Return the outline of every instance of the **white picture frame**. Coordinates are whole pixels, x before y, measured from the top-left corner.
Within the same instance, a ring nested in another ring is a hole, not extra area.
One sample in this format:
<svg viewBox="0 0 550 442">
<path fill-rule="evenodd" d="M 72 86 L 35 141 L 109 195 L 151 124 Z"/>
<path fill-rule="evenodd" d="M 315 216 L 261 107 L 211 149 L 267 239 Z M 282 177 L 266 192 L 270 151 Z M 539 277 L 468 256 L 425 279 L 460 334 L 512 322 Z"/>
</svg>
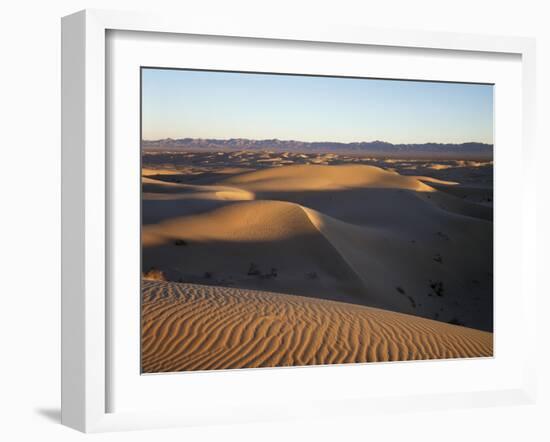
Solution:
<svg viewBox="0 0 550 442">
<path fill-rule="evenodd" d="M 485 54 L 511 54 L 521 57 L 521 121 L 516 122 L 521 133 L 521 146 L 517 153 L 526 189 L 533 178 L 530 171 L 534 164 L 535 40 L 526 38 L 352 28 L 341 26 L 308 26 L 300 29 L 284 25 L 213 23 L 187 18 L 95 10 L 86 10 L 63 18 L 62 25 L 62 424 L 85 432 L 195 425 L 223 422 L 242 422 L 316 416 L 363 415 L 375 410 L 392 411 L 531 403 L 536 394 L 534 339 L 527 340 L 521 354 L 522 374 L 503 388 L 477 388 L 459 393 L 431 392 L 424 394 L 369 397 L 331 397 L 310 401 L 307 406 L 293 404 L 265 406 L 248 401 L 238 403 L 225 414 L 200 410 L 191 414 L 183 408 L 112 412 L 108 397 L 112 388 L 109 373 L 112 356 L 108 335 L 112 320 L 108 295 L 109 244 L 112 239 L 108 224 L 110 213 L 108 136 L 105 125 L 109 117 L 108 99 L 109 87 L 106 72 L 109 54 L 106 43 L 107 33 L 113 31 L 155 32 L 165 35 L 191 35 L 267 39 L 286 42 L 335 43 L 343 45 L 367 45 L 381 48 L 428 49 L 471 52 L 481 57 Z M 521 223 L 521 249 L 520 253 L 521 283 L 520 303 L 523 315 L 518 320 L 526 336 L 534 336 L 536 307 L 535 272 L 535 192 L 522 192 L 519 219 Z M 286 371 L 288 377 L 296 376 L 301 371 Z M 263 381 L 273 375 L 264 371 Z"/>
</svg>

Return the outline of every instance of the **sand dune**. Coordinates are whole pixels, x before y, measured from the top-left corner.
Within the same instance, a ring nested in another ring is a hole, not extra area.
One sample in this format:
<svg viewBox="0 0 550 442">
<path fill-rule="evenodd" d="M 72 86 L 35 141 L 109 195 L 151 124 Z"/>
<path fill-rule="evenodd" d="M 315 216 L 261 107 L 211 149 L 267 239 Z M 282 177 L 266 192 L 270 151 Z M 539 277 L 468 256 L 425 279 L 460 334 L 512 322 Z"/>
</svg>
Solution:
<svg viewBox="0 0 550 442">
<path fill-rule="evenodd" d="M 391 162 L 393 170 L 362 164 L 363 158 L 333 155 L 288 153 L 212 152 L 189 154 L 189 163 L 179 164 L 175 155 L 154 156 L 152 167 L 144 169 L 142 181 L 142 272 L 158 280 L 143 280 L 142 351 L 144 372 L 154 372 L 464 357 L 492 356 L 492 271 L 492 221 L 490 169 L 460 164 L 431 170 L 430 163 Z"/>
<path fill-rule="evenodd" d="M 225 179 L 223 183 L 236 186 L 254 191 L 274 191 L 281 192 L 288 191 L 321 190 L 325 191 L 352 188 L 395 188 L 429 192 L 434 190 L 414 177 L 402 176 L 397 173 L 387 171 L 377 167 L 365 165 L 343 165 L 335 166 L 313 165 L 294 165 L 275 168 L 270 168 L 247 173 Z"/>
<path fill-rule="evenodd" d="M 493 201 L 493 190 L 491 187 L 475 186 L 470 185 L 468 186 L 449 186 L 436 182 L 430 184 L 434 188 L 448 194 L 459 198 L 463 201 L 467 201 L 475 204 L 471 207 L 475 207 L 478 205 L 486 206 L 483 210 L 491 212 Z"/>
<path fill-rule="evenodd" d="M 203 370 L 285 366 L 319 365 L 323 364 L 493 356 L 493 335 L 489 333 L 407 315 L 362 306 L 274 293 L 241 289 L 150 281 L 143 280 L 142 331 L 142 370 L 147 373 L 192 370 Z"/>
<path fill-rule="evenodd" d="M 255 194 L 257 199 L 272 199 L 290 201 L 321 211 L 330 210 L 329 205 L 337 202 L 336 210 L 328 213 L 336 217 L 345 217 L 348 210 L 342 207 L 345 197 L 349 200 L 349 206 L 362 216 L 375 216 L 385 221 L 389 218 L 395 218 L 395 212 L 407 215 L 410 210 L 403 210 L 401 204 L 403 199 L 414 200 L 419 198 L 427 200 L 448 212 L 489 220 L 493 219 L 491 209 L 456 198 L 435 188 L 431 184 L 450 186 L 457 183 L 426 177 L 406 176 L 374 166 L 349 164 L 328 166 L 312 164 L 308 165 L 296 165 L 271 168 L 241 174 L 222 180 L 218 184 L 245 189 Z M 360 205 L 360 201 L 366 201 L 369 206 Z M 346 221 L 356 222 L 352 219 L 345 218 Z M 320 198 L 320 207 L 315 205 Z M 387 209 L 391 209 L 394 213 L 387 213 Z M 414 201 L 413 206 L 418 204 Z"/>
<path fill-rule="evenodd" d="M 437 178 L 424 176 L 414 176 L 414 178 L 415 178 L 426 183 L 429 183 L 430 185 L 437 184 L 441 184 L 443 188 L 443 186 L 455 186 L 459 184 L 459 183 L 452 181 L 442 180 Z"/>
<path fill-rule="evenodd" d="M 416 241 L 402 236 L 389 229 L 353 225 L 309 209 L 305 209 L 311 221 L 331 244 L 361 281 L 363 289 L 362 304 L 432 318 L 454 321 L 485 330 L 492 330 L 492 315 L 487 313 L 491 308 L 493 296 L 487 296 L 487 286 L 490 282 L 491 260 L 486 258 L 492 242 L 486 223 L 471 221 L 465 223 L 459 218 L 453 221 L 451 215 L 447 221 L 447 231 L 454 237 L 452 241 L 437 235 L 424 239 L 419 228 Z M 437 280 L 442 291 L 433 290 Z M 467 247 L 466 252 L 460 247 Z"/>
<path fill-rule="evenodd" d="M 202 199 L 238 200 L 236 201 L 254 199 L 254 194 L 246 190 L 228 186 L 202 185 L 196 185 L 175 183 L 157 180 L 146 177 L 142 177 L 142 190 L 150 197 L 156 193 L 160 193 L 164 199 L 170 194 L 179 194 L 176 198 Z"/>
<path fill-rule="evenodd" d="M 144 177 L 148 177 L 172 175 L 180 175 L 183 173 L 182 172 L 174 168 L 153 168 L 143 167 L 141 170 L 141 175 Z"/>
<path fill-rule="evenodd" d="M 349 302 L 458 323 L 485 330 L 492 330 L 492 225 L 487 219 L 492 212 L 490 208 L 465 202 L 423 183 L 421 177 L 407 177 L 372 166 L 357 165 L 327 166 L 300 165 L 265 169 L 236 175 L 207 186 L 169 185 L 181 190 L 167 193 L 177 199 L 189 195 L 208 195 L 183 203 L 155 201 L 155 214 L 161 218 L 143 227 L 143 270 L 162 269 L 169 280 L 264 290 Z M 233 189 L 234 194 L 255 199 L 248 201 L 223 201 L 216 193 L 221 189 Z M 152 185 L 148 178 L 143 187 Z M 154 202 L 145 200 L 144 207 Z"/>
<path fill-rule="evenodd" d="M 163 270 L 170 280 L 196 281 L 206 283 L 272 290 L 328 299 L 338 293 L 338 300 L 365 303 L 364 287 L 361 281 L 334 247 L 312 222 L 301 206 L 283 201 L 252 201 L 231 204 L 196 215 L 174 218 L 156 224 L 144 226 L 142 230 L 142 242 L 144 249 L 144 268 L 155 267 Z"/>
<path fill-rule="evenodd" d="M 200 241 L 235 241 L 239 242 L 260 241 L 274 241 L 296 236 L 312 234 L 317 232 L 306 214 L 299 205 L 281 201 L 252 201 L 252 202 L 232 204 L 210 212 L 190 217 L 177 218 L 164 222 L 158 227 L 148 227 L 144 229 L 145 233 L 143 241 L 144 246 L 149 246 L 148 237 L 155 233 L 166 238 L 179 238 Z"/>
<path fill-rule="evenodd" d="M 215 185 L 184 184 L 164 181 L 153 178 L 142 177 L 142 221 L 144 225 L 157 223 L 163 220 L 180 216 L 196 214 L 222 206 L 227 202 L 252 200 L 256 197 L 252 192 L 234 187 Z"/>
</svg>

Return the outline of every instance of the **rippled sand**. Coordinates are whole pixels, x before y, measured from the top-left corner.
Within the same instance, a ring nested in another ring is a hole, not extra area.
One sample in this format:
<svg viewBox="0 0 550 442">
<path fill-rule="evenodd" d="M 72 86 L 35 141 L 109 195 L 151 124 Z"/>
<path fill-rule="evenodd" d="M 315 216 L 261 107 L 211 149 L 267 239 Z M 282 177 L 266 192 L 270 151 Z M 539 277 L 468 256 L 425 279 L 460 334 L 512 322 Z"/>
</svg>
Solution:
<svg viewBox="0 0 550 442">
<path fill-rule="evenodd" d="M 160 372 L 287 366 L 321 365 L 326 364 L 492 356 L 494 336 L 490 333 L 393 312 L 345 303 L 261 291 L 143 280 L 142 349 L 142 370 L 147 373 Z"/>
</svg>

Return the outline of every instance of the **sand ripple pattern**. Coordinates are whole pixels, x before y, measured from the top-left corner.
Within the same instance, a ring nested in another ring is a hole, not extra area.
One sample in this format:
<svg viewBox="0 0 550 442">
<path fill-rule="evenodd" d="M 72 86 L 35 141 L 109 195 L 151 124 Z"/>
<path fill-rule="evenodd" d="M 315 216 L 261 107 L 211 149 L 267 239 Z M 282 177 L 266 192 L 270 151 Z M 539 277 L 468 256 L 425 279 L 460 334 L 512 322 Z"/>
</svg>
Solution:
<svg viewBox="0 0 550 442">
<path fill-rule="evenodd" d="M 180 283 L 144 280 L 142 287 L 142 370 L 147 373 L 286 366 L 298 366 L 350 363 L 493 356 L 493 334 L 486 332 L 379 309 L 332 301 L 261 291 Z"/>
</svg>

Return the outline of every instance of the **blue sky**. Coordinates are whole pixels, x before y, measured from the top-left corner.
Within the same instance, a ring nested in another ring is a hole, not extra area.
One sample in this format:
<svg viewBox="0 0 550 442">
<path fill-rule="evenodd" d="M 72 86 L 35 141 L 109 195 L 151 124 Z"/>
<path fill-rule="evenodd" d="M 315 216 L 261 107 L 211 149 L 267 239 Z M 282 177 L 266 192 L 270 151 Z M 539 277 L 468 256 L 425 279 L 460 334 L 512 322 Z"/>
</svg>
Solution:
<svg viewBox="0 0 550 442">
<path fill-rule="evenodd" d="M 174 70 L 145 68 L 142 72 L 142 138 L 148 140 L 167 138 L 237 138 L 351 142 L 380 140 L 395 143 L 423 143 L 427 142 L 458 143 L 473 141 L 493 144 L 493 87 L 489 85 L 302 76 Z"/>
</svg>

